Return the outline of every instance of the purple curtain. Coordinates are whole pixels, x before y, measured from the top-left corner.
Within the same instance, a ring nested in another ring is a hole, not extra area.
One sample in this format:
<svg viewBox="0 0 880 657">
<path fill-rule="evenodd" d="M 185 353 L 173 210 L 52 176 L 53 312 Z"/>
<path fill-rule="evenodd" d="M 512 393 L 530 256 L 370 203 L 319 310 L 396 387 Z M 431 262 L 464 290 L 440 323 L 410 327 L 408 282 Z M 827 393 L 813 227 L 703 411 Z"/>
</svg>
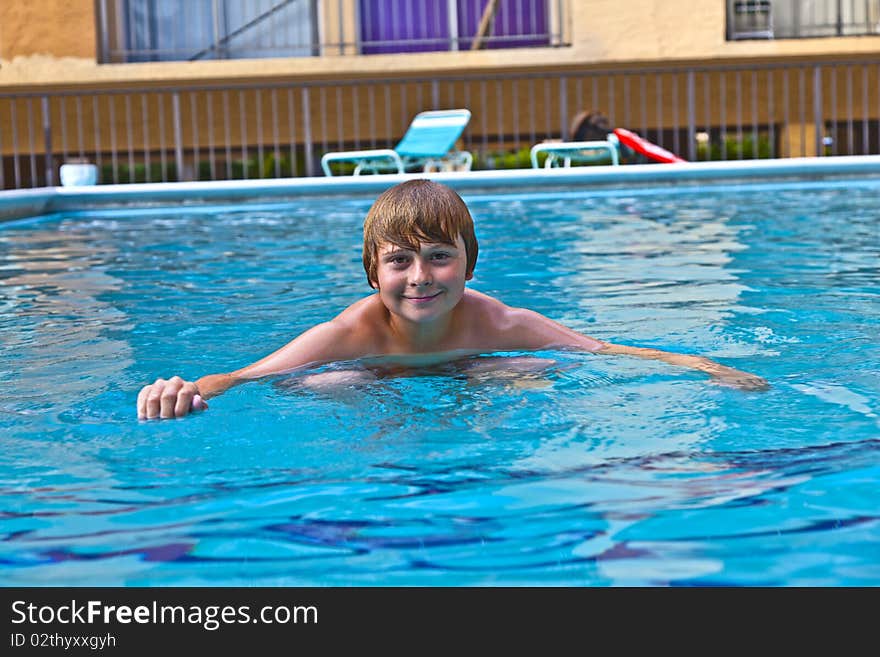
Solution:
<svg viewBox="0 0 880 657">
<path fill-rule="evenodd" d="M 438 51 L 449 50 L 449 32 L 447 0 L 360 0 L 360 18 L 362 49 L 362 54 L 370 54 Z"/>
<path fill-rule="evenodd" d="M 549 45 L 547 10 L 547 0 L 498 0 L 498 7 L 495 14 L 491 32 L 491 40 L 484 42 L 483 48 L 510 48 Z M 462 38 L 459 49 L 470 49 L 474 36 L 477 32 L 483 12 L 489 0 L 458 0 L 458 14 L 459 34 Z"/>
<path fill-rule="evenodd" d="M 447 0 L 359 0 L 361 41 L 363 54 L 439 51 L 451 50 L 448 8 Z M 547 0 L 499 0 L 491 31 L 491 40 L 484 42 L 484 48 L 504 48 L 549 45 L 547 7 Z M 490 0 L 456 0 L 458 37 L 458 50 L 470 49 L 484 10 Z"/>
</svg>

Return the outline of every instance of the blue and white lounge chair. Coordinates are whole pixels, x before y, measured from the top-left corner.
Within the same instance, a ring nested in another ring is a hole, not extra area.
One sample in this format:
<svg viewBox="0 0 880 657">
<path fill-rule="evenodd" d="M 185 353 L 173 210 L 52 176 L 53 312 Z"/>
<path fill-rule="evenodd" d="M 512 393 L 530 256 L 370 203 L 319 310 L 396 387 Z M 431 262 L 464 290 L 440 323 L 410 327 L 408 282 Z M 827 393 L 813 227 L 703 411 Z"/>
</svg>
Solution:
<svg viewBox="0 0 880 657">
<path fill-rule="evenodd" d="M 324 154 L 320 162 L 326 176 L 333 176 L 329 163 L 341 161 L 357 162 L 353 175 L 368 171 L 374 173 L 403 173 L 416 167 L 424 171 L 432 167 L 456 166 L 470 171 L 473 156 L 467 151 L 451 151 L 470 120 L 471 112 L 466 109 L 423 111 L 415 116 L 400 142 L 392 149 L 379 149 L 356 151 L 332 152 Z"/>
</svg>

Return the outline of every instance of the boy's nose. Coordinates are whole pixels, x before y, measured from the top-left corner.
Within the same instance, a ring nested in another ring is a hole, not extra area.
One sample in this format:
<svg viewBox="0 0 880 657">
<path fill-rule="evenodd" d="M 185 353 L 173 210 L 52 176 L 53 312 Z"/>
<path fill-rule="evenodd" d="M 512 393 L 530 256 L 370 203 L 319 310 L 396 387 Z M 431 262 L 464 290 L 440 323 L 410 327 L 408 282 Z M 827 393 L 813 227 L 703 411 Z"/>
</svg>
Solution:
<svg viewBox="0 0 880 657">
<path fill-rule="evenodd" d="M 415 263 L 411 271 L 411 275 L 410 284 L 417 287 L 429 285 L 431 281 L 430 273 L 426 267 L 419 263 Z"/>
</svg>

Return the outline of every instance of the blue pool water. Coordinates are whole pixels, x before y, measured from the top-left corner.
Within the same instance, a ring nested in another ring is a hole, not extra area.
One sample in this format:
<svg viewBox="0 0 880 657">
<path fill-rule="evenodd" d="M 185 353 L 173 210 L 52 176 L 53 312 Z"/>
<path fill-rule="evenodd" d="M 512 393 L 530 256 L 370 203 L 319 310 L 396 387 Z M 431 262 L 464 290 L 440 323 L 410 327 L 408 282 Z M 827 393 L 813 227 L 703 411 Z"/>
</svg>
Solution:
<svg viewBox="0 0 880 657">
<path fill-rule="evenodd" d="M 134 405 L 138 389 L 160 375 L 192 377 L 247 365 L 369 292 L 360 263 L 360 227 L 371 198 L 313 198 L 287 205 L 84 212 L 0 225 L 0 583 L 21 585 L 880 585 L 880 183 L 849 183 L 677 192 L 468 196 L 482 250 L 471 287 L 533 309 L 603 340 L 702 354 L 767 378 L 768 392 L 744 392 L 714 385 L 702 374 L 654 362 L 563 352 L 541 352 L 550 365 L 480 359 L 327 391 L 304 388 L 296 377 L 243 385 L 212 401 L 210 410 L 181 420 L 138 422 Z"/>
</svg>

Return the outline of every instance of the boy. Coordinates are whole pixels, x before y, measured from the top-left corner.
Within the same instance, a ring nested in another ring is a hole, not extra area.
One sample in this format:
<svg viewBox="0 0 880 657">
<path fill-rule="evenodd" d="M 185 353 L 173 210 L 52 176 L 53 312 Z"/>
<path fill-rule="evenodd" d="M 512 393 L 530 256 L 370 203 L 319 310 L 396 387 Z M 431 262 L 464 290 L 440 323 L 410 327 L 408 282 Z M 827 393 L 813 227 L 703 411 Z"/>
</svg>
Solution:
<svg viewBox="0 0 880 657">
<path fill-rule="evenodd" d="M 207 409 L 205 401 L 242 382 L 336 361 L 360 359 L 368 366 L 424 366 L 494 351 L 529 351 L 553 348 L 568 348 L 602 354 L 620 354 L 658 360 L 707 372 L 719 383 L 755 390 L 768 387 L 762 378 L 718 364 L 706 358 L 608 343 L 583 335 L 535 312 L 507 306 L 490 296 L 465 288 L 466 281 L 472 278 L 478 251 L 472 218 L 461 197 L 449 187 L 422 178 L 402 183 L 382 193 L 368 212 L 364 225 L 363 261 L 369 285 L 379 292 L 352 304 L 335 318 L 307 330 L 281 349 L 250 365 L 229 373 L 207 375 L 192 383 L 175 376 L 169 380 L 159 379 L 141 390 L 136 404 L 139 419 L 183 417 L 193 410 Z"/>
</svg>

